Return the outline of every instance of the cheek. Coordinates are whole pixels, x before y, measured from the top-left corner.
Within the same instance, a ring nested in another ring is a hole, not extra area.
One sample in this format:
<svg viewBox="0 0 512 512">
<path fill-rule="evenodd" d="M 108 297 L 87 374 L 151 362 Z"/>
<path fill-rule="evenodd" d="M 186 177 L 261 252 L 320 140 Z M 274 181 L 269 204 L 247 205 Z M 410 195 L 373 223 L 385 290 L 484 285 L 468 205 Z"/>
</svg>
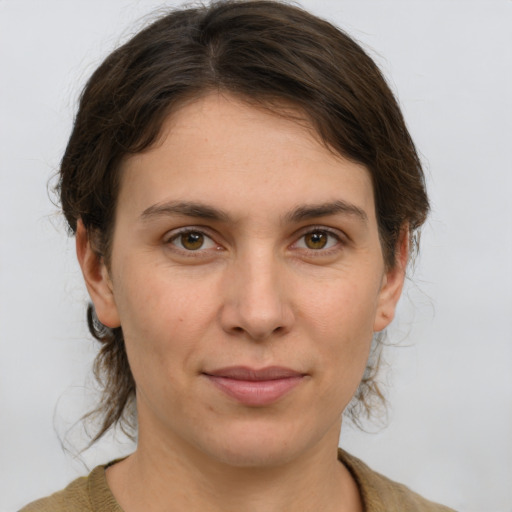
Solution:
<svg viewBox="0 0 512 512">
<path fill-rule="evenodd" d="M 182 325 L 187 325 L 188 329 L 200 328 L 199 319 L 203 318 L 207 321 L 212 305 L 211 296 L 207 293 L 211 288 L 208 282 L 195 281 L 181 275 L 170 266 L 144 265 L 135 263 L 125 266 L 123 275 L 129 275 L 130 279 L 124 281 L 119 278 L 116 289 L 116 301 L 124 330 L 128 329 L 156 336 L 157 339 L 166 334 L 172 333 Z M 147 268 L 147 273 L 141 271 Z"/>
<path fill-rule="evenodd" d="M 131 368 L 136 381 L 151 378 L 151 374 L 166 374 L 165 380 L 174 380 L 180 377 L 179 369 L 185 369 L 192 364 L 191 358 L 198 343 L 203 337 L 204 330 L 212 321 L 213 305 L 203 290 L 182 282 L 178 279 L 166 278 L 166 273 L 154 271 L 138 276 L 132 271 L 130 281 L 118 283 L 115 295 Z"/>
<path fill-rule="evenodd" d="M 373 327 L 377 307 L 378 287 L 375 283 L 368 282 L 361 286 L 363 280 L 357 281 L 343 280 L 342 284 L 333 282 L 323 288 L 322 293 L 309 294 L 304 300 L 308 301 L 302 309 L 307 312 L 308 318 L 304 323 L 310 331 L 308 336 L 315 340 L 317 356 L 321 359 L 319 367 L 328 386 L 340 397 L 340 389 L 344 400 L 350 397 L 359 384 L 365 369 L 370 350 L 373 337 Z"/>
<path fill-rule="evenodd" d="M 366 280 L 343 276 L 338 279 L 333 278 L 325 282 L 319 287 L 309 287 L 302 295 L 302 306 L 299 308 L 309 316 L 311 325 L 320 330 L 329 338 L 338 334 L 348 341 L 352 340 L 355 344 L 360 339 L 371 338 L 373 334 L 373 326 L 377 310 L 379 285 L 378 280 Z"/>
</svg>

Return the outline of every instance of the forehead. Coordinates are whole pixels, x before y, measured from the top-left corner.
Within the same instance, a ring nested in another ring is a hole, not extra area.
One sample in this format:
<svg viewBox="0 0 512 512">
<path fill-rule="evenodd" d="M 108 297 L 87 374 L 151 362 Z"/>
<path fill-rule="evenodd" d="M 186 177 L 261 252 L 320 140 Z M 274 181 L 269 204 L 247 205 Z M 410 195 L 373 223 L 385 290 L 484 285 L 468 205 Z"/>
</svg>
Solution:
<svg viewBox="0 0 512 512">
<path fill-rule="evenodd" d="M 353 203 L 367 212 L 369 217 L 374 217 L 373 191 L 369 173 L 365 167 L 335 154 L 321 141 L 313 128 L 299 111 L 287 106 L 277 114 L 265 109 L 256 107 L 230 95 L 210 94 L 185 104 L 168 116 L 163 126 L 157 143 L 145 151 L 127 158 L 122 167 L 120 205 L 126 200 L 139 211 L 159 202 L 173 200 L 189 200 L 206 202 L 232 210 L 239 215 L 248 214 L 257 208 L 270 212 L 280 207 L 289 209 L 301 204 L 341 200 Z"/>
</svg>

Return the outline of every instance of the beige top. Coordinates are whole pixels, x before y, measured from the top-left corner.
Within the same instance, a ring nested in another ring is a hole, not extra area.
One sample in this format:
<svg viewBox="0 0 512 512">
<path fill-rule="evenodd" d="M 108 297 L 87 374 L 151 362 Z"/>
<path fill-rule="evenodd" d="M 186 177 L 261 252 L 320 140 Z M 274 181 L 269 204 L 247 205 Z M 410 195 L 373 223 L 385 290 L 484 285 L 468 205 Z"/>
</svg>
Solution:
<svg viewBox="0 0 512 512">
<path fill-rule="evenodd" d="M 403 485 L 392 481 L 385 477 L 373 471 L 360 460 L 339 449 L 338 458 L 350 471 L 357 483 L 362 497 L 365 512 L 454 512 L 453 510 L 426 500 Z M 86 477 L 78 478 L 61 491 L 32 503 L 23 508 L 20 512 L 123 512 L 110 490 L 108 486 L 105 474 L 105 466 L 98 466 Z"/>
</svg>

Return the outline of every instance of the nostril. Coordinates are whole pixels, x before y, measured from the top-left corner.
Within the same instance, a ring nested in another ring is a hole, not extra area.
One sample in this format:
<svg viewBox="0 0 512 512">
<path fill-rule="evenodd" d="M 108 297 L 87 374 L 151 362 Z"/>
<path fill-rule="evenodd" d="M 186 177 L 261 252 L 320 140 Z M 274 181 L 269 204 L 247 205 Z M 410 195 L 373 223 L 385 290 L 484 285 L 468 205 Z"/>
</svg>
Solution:
<svg viewBox="0 0 512 512">
<path fill-rule="evenodd" d="M 223 330 L 233 336 L 248 338 L 261 341 L 272 336 L 282 337 L 288 333 L 294 323 L 294 317 L 292 309 L 286 300 L 276 297 L 277 293 L 258 293 L 259 288 L 254 286 L 249 288 L 240 286 L 236 288 L 237 295 L 225 301 L 220 310 L 218 319 Z"/>
</svg>

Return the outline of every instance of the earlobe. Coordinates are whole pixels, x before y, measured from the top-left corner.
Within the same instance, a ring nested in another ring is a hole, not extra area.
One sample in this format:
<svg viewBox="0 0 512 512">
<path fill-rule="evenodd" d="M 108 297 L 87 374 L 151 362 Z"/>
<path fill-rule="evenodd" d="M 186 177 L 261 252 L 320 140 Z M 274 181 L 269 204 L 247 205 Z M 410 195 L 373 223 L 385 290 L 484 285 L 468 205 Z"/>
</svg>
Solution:
<svg viewBox="0 0 512 512">
<path fill-rule="evenodd" d="M 87 289 L 95 308 L 96 314 L 101 323 L 106 326 L 111 328 L 120 327 L 120 322 L 118 312 L 114 297 L 111 279 L 103 257 L 95 250 L 94 245 L 87 230 L 80 219 L 77 221 L 76 240 L 76 250 L 78 261 L 80 265 Z"/>
<path fill-rule="evenodd" d="M 394 267 L 386 270 L 379 295 L 379 299 L 374 324 L 374 332 L 379 332 L 386 328 L 393 320 L 398 302 L 401 295 L 405 279 L 407 265 L 409 254 L 409 233 L 408 226 L 403 226 L 397 247 Z"/>
</svg>

